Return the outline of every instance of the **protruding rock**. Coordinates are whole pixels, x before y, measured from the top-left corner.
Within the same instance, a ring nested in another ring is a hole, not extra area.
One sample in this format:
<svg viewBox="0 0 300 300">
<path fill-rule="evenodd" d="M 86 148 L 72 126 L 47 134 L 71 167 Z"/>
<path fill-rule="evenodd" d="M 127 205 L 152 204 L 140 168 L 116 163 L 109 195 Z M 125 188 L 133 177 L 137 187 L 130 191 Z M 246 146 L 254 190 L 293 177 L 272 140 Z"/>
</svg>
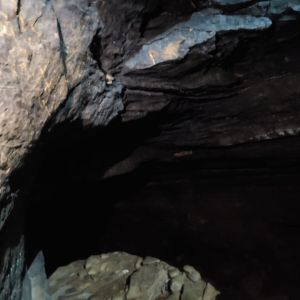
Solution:
<svg viewBox="0 0 300 300">
<path fill-rule="evenodd" d="M 153 264 L 148 264 L 150 265 L 145 265 L 137 271 L 131 276 L 130 284 L 128 292 L 125 297 L 129 300 L 133 299 L 148 300 L 156 300 L 160 295 L 165 293 L 167 285 L 168 280 L 167 271 L 161 265 Z"/>
<path fill-rule="evenodd" d="M 203 298 L 203 300 L 212 300 L 216 299 L 216 298 L 220 293 L 209 283 L 207 283 L 204 293 Z"/>
<path fill-rule="evenodd" d="M 168 270 L 168 274 L 170 278 L 173 278 L 177 277 L 180 273 L 180 271 L 176 268 L 171 268 Z"/>
<path fill-rule="evenodd" d="M 262 30 L 270 27 L 272 23 L 270 19 L 263 17 L 258 18 L 248 15 L 223 15 L 211 10 L 205 10 L 207 11 L 197 12 L 192 15 L 188 21 L 180 23 L 144 45 L 141 50 L 126 62 L 126 66 L 130 69 L 146 69 L 161 63 L 181 59 L 185 57 L 193 46 L 203 45 L 209 40 L 214 38 L 217 32 L 247 30 Z M 203 49 L 204 52 L 211 51 L 211 46 L 207 49 Z"/>
<path fill-rule="evenodd" d="M 170 283 L 170 290 L 173 294 L 174 293 L 181 291 L 183 286 L 183 280 L 180 279 L 182 278 L 177 278 L 179 277 L 172 279 Z"/>
<path fill-rule="evenodd" d="M 146 257 L 143 261 L 143 265 L 148 265 L 156 263 L 159 263 L 160 261 L 159 259 L 152 257 Z"/>
<path fill-rule="evenodd" d="M 195 270 L 192 266 L 186 265 L 185 267 L 184 265 L 184 269 L 183 267 L 185 273 L 186 273 L 188 278 L 194 282 L 199 282 L 201 280 L 201 276 L 199 272 Z"/>
</svg>

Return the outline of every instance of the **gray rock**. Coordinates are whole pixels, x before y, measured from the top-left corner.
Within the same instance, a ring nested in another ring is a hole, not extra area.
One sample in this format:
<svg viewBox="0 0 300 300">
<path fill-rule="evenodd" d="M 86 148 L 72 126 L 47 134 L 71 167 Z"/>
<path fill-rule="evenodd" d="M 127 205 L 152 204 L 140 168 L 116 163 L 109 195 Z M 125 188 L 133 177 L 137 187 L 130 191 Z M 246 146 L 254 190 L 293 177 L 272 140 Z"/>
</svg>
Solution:
<svg viewBox="0 0 300 300">
<path fill-rule="evenodd" d="M 196 300 L 200 299 L 203 300 L 204 294 L 205 296 L 206 283 L 202 281 L 196 283 L 187 278 L 184 281 L 184 285 L 182 294 L 181 299 L 184 300 Z M 217 291 L 215 297 L 219 294 L 218 293 Z"/>
<path fill-rule="evenodd" d="M 187 279 L 185 275 L 178 270 L 179 274 L 177 277 L 169 281 L 168 272 L 172 267 L 165 263 L 157 259 L 151 258 L 154 263 L 140 265 L 138 269 L 135 267 L 137 262 L 142 258 L 121 252 L 116 252 L 97 256 L 93 256 L 84 261 L 74 262 L 67 266 L 58 268 L 49 279 L 49 292 L 52 300 L 61 299 L 111 299 L 115 300 L 128 299 L 143 300 L 172 299 L 179 299 L 182 289 L 184 295 L 195 295 L 196 299 L 200 299 L 204 294 L 206 283 L 202 281 L 194 283 Z M 208 293 L 210 294 L 215 290 L 210 286 Z M 206 299 L 213 300 L 219 292 L 215 292 L 215 297 Z M 189 300 L 195 298 L 185 298 Z"/>
<path fill-rule="evenodd" d="M 270 19 L 263 17 L 258 18 L 248 15 L 241 16 L 235 15 L 223 15 L 211 10 L 207 10 L 195 13 L 194 13 L 188 21 L 176 25 L 166 32 L 145 44 L 140 51 L 127 61 L 125 65 L 130 69 L 146 69 L 161 63 L 181 59 L 185 57 L 189 52 L 191 48 L 197 45 L 203 45 L 208 41 L 214 38 L 217 32 L 245 30 L 263 30 L 269 28 L 272 23 Z M 210 47 L 208 51 L 212 51 Z"/>
<path fill-rule="evenodd" d="M 180 273 L 180 271 L 176 268 L 172 268 L 168 270 L 168 274 L 170 278 L 174 278 L 178 276 Z"/>
<path fill-rule="evenodd" d="M 50 300 L 48 293 L 48 282 L 45 269 L 45 265 L 43 253 L 39 252 L 32 264 L 26 273 L 25 277 L 23 281 L 22 294 L 22 300 Z"/>
<path fill-rule="evenodd" d="M 241 10 L 241 12 L 255 16 L 267 16 L 272 17 L 287 14 L 288 16 L 291 10 L 295 13 L 299 13 L 300 9 L 300 1 L 298 0 L 273 0 L 271 1 L 260 1 L 248 7 Z"/>
<path fill-rule="evenodd" d="M 213 2 L 217 4 L 226 6 L 227 5 L 234 5 L 252 2 L 252 0 L 213 0 Z"/>
<path fill-rule="evenodd" d="M 181 298 L 181 292 L 176 292 L 174 293 L 173 293 L 166 298 L 169 300 L 180 300 Z"/>
<path fill-rule="evenodd" d="M 170 283 L 170 291 L 173 293 L 180 292 L 182 289 L 183 285 L 183 281 L 179 276 L 177 277 L 172 279 Z"/>
<path fill-rule="evenodd" d="M 219 293 L 210 283 L 206 283 L 208 284 L 206 285 L 203 297 L 203 300 L 214 300 L 219 294 Z"/>
<path fill-rule="evenodd" d="M 145 265 L 134 273 L 131 277 L 130 284 L 126 297 L 128 300 L 133 299 L 149 300 L 153 300 L 157 299 L 160 295 L 165 293 L 166 291 L 168 279 L 167 272 L 163 267 L 157 264 L 149 264 Z"/>
<path fill-rule="evenodd" d="M 159 259 L 152 257 L 146 257 L 143 261 L 143 265 L 149 265 L 159 263 L 160 261 Z"/>
<path fill-rule="evenodd" d="M 192 266 L 186 265 L 183 269 L 186 274 L 188 278 L 194 282 L 199 282 L 201 280 L 201 276 L 199 272 L 195 270 Z"/>
</svg>

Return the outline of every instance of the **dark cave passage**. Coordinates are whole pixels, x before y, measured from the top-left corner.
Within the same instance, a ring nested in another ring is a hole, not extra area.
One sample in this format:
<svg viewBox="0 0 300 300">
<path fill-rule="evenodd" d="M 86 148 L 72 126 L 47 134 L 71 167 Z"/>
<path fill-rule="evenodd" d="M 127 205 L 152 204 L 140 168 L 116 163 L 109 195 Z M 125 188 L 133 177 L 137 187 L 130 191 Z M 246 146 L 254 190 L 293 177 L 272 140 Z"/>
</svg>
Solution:
<svg viewBox="0 0 300 300">
<path fill-rule="evenodd" d="M 79 137 L 54 133 L 55 143 L 49 139 L 33 190 L 29 198 L 26 218 L 27 262 L 31 261 L 40 249 L 44 252 L 48 276 L 58 267 L 91 255 L 114 251 L 125 251 L 136 255 L 158 257 L 176 266 L 191 264 L 200 270 L 205 278 L 214 284 L 223 293 L 218 299 L 295 299 L 299 292 L 298 280 L 299 276 L 300 226 L 298 214 L 300 189 L 299 180 L 300 169 L 298 163 L 288 164 L 288 158 L 271 166 L 264 161 L 248 162 L 248 167 L 240 161 L 223 161 L 218 169 L 214 161 L 201 162 L 163 163 L 152 161 L 145 163 L 130 173 L 102 180 L 101 173 L 106 166 L 130 153 L 137 143 L 143 143 L 131 126 L 114 138 L 108 141 L 108 137 L 116 136 L 114 129 L 106 133 L 98 130 L 85 132 Z M 151 135 L 156 129 L 143 123 L 142 129 Z"/>
</svg>

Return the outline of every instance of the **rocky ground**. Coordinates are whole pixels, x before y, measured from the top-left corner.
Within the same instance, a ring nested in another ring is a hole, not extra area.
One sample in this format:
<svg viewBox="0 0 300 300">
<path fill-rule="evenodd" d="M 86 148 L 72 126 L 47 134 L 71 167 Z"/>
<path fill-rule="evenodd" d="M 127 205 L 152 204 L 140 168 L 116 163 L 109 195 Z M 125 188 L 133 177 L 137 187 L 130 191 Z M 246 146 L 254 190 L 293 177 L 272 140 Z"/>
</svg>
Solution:
<svg viewBox="0 0 300 300">
<path fill-rule="evenodd" d="M 78 261 L 72 263 L 66 266 L 58 268 L 49 279 L 49 292 L 51 299 L 55 300 L 72 299 L 88 299 L 101 300 L 105 299 L 116 300 L 160 300 L 164 299 L 175 300 L 215 300 L 218 293 L 212 285 L 203 281 L 200 274 L 192 266 L 185 266 L 182 271 L 158 259 L 150 257 L 143 258 L 120 252 L 115 252 L 91 257 L 86 260 Z"/>
</svg>

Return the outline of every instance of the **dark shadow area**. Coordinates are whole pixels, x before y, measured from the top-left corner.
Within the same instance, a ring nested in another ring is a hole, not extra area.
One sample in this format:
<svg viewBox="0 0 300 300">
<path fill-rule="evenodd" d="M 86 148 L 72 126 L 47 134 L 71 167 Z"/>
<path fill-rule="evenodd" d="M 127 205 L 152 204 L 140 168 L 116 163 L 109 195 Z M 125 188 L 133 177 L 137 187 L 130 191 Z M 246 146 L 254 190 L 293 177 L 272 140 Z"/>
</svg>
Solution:
<svg viewBox="0 0 300 300">
<path fill-rule="evenodd" d="M 41 163 L 36 182 L 28 201 L 26 220 L 27 262 L 31 261 L 39 250 L 43 250 L 46 260 L 46 267 L 49 275 L 59 266 L 96 254 L 113 251 L 123 251 L 142 256 L 155 256 L 177 266 L 192 264 L 223 293 L 219 299 L 233 300 L 250 299 L 297 299 L 300 292 L 299 280 L 300 276 L 300 232 L 299 211 L 300 205 L 299 164 L 287 165 L 277 162 L 274 167 L 265 168 L 262 160 L 257 162 L 254 168 L 239 168 L 237 162 L 232 169 L 227 166 L 235 164 L 229 161 L 218 169 L 214 162 L 206 162 L 205 169 L 201 168 L 201 162 L 164 163 L 150 162 L 144 164 L 134 172 L 100 181 L 103 170 L 109 165 L 127 156 L 138 144 L 144 142 L 142 137 L 154 135 L 157 129 L 146 122 L 137 126 L 129 125 L 117 134 L 112 127 L 107 132 L 96 130 L 84 131 L 76 137 L 71 135 L 80 129 L 74 127 L 54 133 L 55 141 L 50 138 L 45 144 L 44 158 Z"/>
</svg>

